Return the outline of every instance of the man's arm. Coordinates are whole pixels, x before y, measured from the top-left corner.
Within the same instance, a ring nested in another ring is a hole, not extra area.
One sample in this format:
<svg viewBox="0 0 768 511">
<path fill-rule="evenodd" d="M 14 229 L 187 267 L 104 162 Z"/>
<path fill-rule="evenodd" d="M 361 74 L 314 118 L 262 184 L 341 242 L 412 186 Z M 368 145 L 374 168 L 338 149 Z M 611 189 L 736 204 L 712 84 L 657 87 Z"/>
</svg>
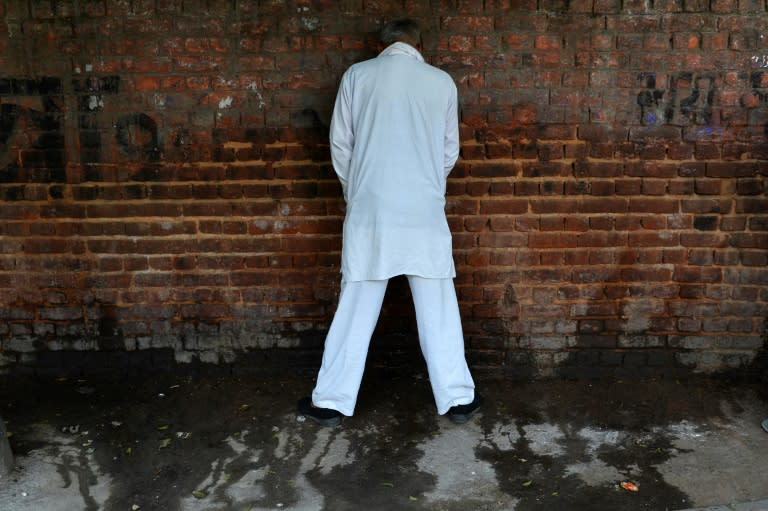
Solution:
<svg viewBox="0 0 768 511">
<path fill-rule="evenodd" d="M 449 103 L 446 119 L 444 151 L 444 162 L 445 176 L 447 177 L 458 159 L 459 151 L 459 136 L 457 96 L 457 91 L 454 85 L 452 98 Z"/>
<path fill-rule="evenodd" d="M 346 192 L 350 162 L 354 145 L 354 133 L 351 108 L 351 82 L 348 70 L 343 76 L 336 99 L 330 127 L 330 144 L 331 156 L 334 169 L 342 185 L 346 198 Z"/>
</svg>

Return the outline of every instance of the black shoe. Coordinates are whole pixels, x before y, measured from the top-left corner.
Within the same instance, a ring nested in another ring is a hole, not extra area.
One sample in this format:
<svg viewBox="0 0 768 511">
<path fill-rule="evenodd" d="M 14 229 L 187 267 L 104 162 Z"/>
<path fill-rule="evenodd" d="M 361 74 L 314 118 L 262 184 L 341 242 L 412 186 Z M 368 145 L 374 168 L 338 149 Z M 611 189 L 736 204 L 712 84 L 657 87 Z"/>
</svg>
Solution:
<svg viewBox="0 0 768 511">
<path fill-rule="evenodd" d="M 336 426 L 340 424 L 342 420 L 342 414 L 338 411 L 333 409 L 316 407 L 313 405 L 310 397 L 303 397 L 298 402 L 298 413 L 303 416 L 312 420 L 321 426 L 330 427 Z"/>
<path fill-rule="evenodd" d="M 467 404 L 454 406 L 450 408 L 447 414 L 449 419 L 456 424 L 462 424 L 467 422 L 473 415 L 479 411 L 482 399 L 478 393 L 475 393 L 474 399 L 471 403 Z"/>
</svg>

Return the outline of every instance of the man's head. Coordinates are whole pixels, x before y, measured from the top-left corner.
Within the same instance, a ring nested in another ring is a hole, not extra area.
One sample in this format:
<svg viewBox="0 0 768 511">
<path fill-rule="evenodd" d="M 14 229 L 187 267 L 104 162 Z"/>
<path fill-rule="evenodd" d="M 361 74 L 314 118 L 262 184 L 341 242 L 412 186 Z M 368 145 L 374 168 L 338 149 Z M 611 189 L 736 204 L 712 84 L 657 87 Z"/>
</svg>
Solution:
<svg viewBox="0 0 768 511">
<path fill-rule="evenodd" d="M 421 36 L 420 29 L 417 22 L 409 18 L 399 18 L 389 22 L 381 29 L 380 40 L 383 46 L 388 46 L 395 42 L 403 42 L 411 45 L 417 48 L 421 46 Z"/>
</svg>

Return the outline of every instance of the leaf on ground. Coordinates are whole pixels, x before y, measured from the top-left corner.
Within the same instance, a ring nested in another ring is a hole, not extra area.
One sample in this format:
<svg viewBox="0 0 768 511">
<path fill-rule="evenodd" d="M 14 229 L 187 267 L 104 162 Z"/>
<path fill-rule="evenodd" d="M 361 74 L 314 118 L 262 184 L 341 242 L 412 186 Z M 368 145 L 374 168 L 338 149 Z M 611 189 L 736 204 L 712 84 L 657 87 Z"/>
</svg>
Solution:
<svg viewBox="0 0 768 511">
<path fill-rule="evenodd" d="M 523 487 L 527 487 L 531 486 L 533 482 L 532 480 L 528 480 L 523 483 L 522 484 Z"/>
<path fill-rule="evenodd" d="M 160 440 L 159 449 L 163 449 L 168 447 L 169 446 L 171 442 L 171 438 L 164 438 Z"/>
<path fill-rule="evenodd" d="M 621 488 L 628 491 L 634 492 L 638 492 L 640 487 L 636 484 L 630 481 L 626 481 L 620 483 Z"/>
<path fill-rule="evenodd" d="M 203 499 L 207 497 L 208 496 L 208 492 L 204 490 L 196 490 L 192 492 L 192 495 L 197 499 Z"/>
<path fill-rule="evenodd" d="M 381 486 L 390 487 L 388 488 L 393 488 L 394 486 L 394 484 L 390 482 L 383 482 L 385 483 L 381 483 Z"/>
</svg>

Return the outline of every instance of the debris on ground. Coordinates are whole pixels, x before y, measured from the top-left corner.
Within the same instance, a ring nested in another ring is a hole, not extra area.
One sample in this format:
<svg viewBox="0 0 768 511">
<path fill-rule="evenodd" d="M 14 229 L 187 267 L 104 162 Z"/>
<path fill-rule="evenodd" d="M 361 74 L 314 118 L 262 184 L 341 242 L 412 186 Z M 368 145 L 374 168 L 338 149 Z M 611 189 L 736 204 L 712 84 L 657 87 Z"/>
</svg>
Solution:
<svg viewBox="0 0 768 511">
<path fill-rule="evenodd" d="M 637 492 L 639 491 L 639 487 L 637 484 L 630 481 L 626 481 L 620 483 L 621 488 L 625 490 L 633 492 Z"/>
</svg>

